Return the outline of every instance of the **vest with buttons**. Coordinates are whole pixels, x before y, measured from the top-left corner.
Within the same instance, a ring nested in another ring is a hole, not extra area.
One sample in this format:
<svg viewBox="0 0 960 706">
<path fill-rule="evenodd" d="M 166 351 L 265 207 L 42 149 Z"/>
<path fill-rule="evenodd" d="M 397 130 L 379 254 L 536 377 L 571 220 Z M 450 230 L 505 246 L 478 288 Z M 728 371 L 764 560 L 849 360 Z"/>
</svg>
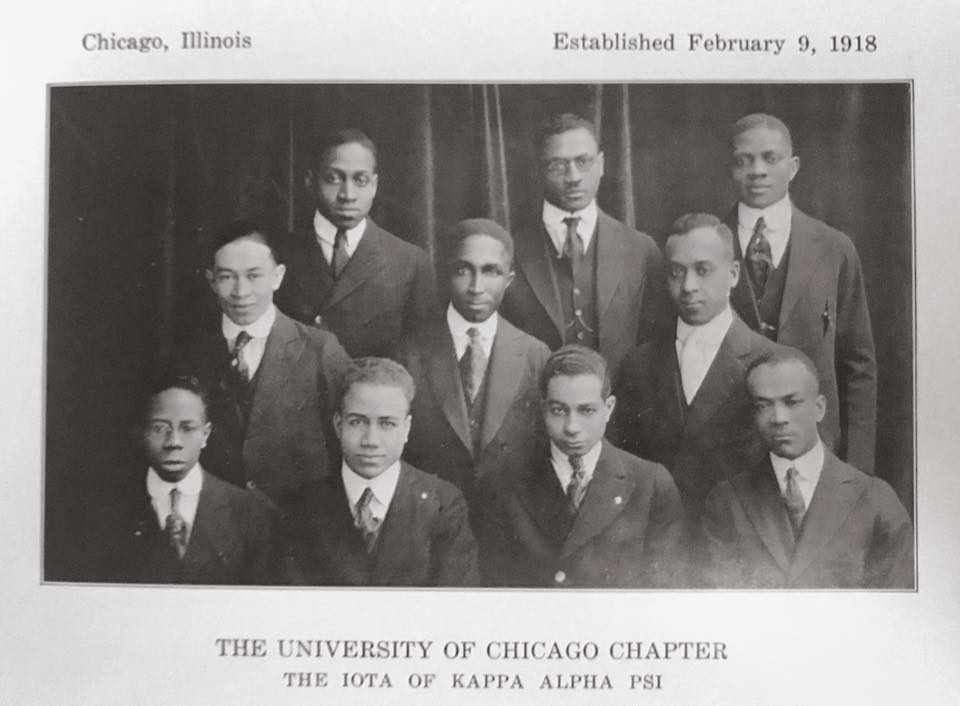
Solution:
<svg viewBox="0 0 960 706">
<path fill-rule="evenodd" d="M 599 347 L 598 319 L 596 305 L 596 280 L 598 235 L 595 227 L 589 249 L 585 252 L 576 276 L 572 273 L 570 263 L 566 257 L 558 258 L 553 244 L 545 230 L 550 265 L 559 291 L 565 328 L 562 335 L 563 343 L 568 344 L 575 343 L 595 349 Z"/>
</svg>

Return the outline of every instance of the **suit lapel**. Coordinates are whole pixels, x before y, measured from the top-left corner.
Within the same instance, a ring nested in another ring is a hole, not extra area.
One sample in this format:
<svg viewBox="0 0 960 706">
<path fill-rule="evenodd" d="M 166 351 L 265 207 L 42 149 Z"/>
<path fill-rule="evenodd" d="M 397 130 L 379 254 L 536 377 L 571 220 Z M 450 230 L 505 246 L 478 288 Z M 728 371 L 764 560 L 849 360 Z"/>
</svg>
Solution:
<svg viewBox="0 0 960 706">
<path fill-rule="evenodd" d="M 761 324 L 757 319 L 749 278 L 739 240 L 738 208 L 736 204 L 724 220 L 733 233 L 734 248 L 736 259 L 740 264 L 740 276 L 731 293 L 731 305 L 743 318 L 744 322 L 752 329 L 759 330 Z"/>
<path fill-rule="evenodd" d="M 806 215 L 794 207 L 792 211 L 791 230 L 789 241 L 789 258 L 778 320 L 778 332 L 782 332 L 786 321 L 798 300 L 807 289 L 813 273 L 819 269 L 819 261 L 822 251 L 819 232 L 815 229 L 808 227 Z"/>
<path fill-rule="evenodd" d="M 487 374 L 487 388 L 482 428 L 481 448 L 486 447 L 498 432 L 511 406 L 519 388 L 524 368 L 524 351 L 522 334 L 500 316 L 492 348 Z"/>
<path fill-rule="evenodd" d="M 633 483 L 629 480 L 619 460 L 612 452 L 612 446 L 603 441 L 603 447 L 595 470 L 575 519 L 573 527 L 563 546 L 562 555 L 568 555 L 576 551 L 599 534 L 611 524 L 626 506 L 629 498 L 634 489 Z"/>
<path fill-rule="evenodd" d="M 859 488 L 841 466 L 837 458 L 827 451 L 825 456 L 824 465 L 803 523 L 790 571 L 790 580 L 794 580 L 806 570 L 817 555 L 838 532 L 859 497 Z"/>
<path fill-rule="evenodd" d="M 764 545 L 784 574 L 789 575 L 791 566 L 790 557 L 792 553 L 792 533 L 772 466 L 768 457 L 754 472 L 741 479 L 735 479 L 733 484 L 734 490 L 741 502 L 746 513 Z"/>
<path fill-rule="evenodd" d="M 322 302 L 326 301 L 334 284 L 334 281 L 330 267 L 317 240 L 316 232 L 312 228 L 303 234 L 303 252 L 297 254 L 305 259 L 302 269 L 308 276 L 286 278 L 299 286 L 306 301 L 315 302 Z"/>
<path fill-rule="evenodd" d="M 596 281 L 597 303 L 597 315 L 600 322 L 600 335 L 604 336 L 604 331 L 611 332 L 613 336 L 621 335 L 616 326 L 603 326 L 603 317 L 611 302 L 614 294 L 620 284 L 625 261 L 624 252 L 624 244 L 618 232 L 613 228 L 612 220 L 603 212 L 599 211 L 596 231 L 592 242 L 597 249 L 597 276 Z"/>
<path fill-rule="evenodd" d="M 339 469 L 314 490 L 319 493 L 318 504 L 319 513 L 313 518 L 312 527 L 317 536 L 312 541 L 326 549 L 319 559 L 324 564 L 319 567 L 321 572 L 330 570 L 326 562 L 334 562 L 338 570 L 330 572 L 330 576 L 340 580 L 349 585 L 368 585 L 370 575 L 370 558 L 366 551 L 361 533 L 354 525 L 353 517 L 342 480 L 341 472 Z"/>
<path fill-rule="evenodd" d="M 305 345 L 298 334 L 292 321 L 277 310 L 276 320 L 267 338 L 264 354 L 258 369 L 256 387 L 247 429 L 255 429 L 260 420 L 272 404 L 284 394 L 284 383 L 296 366 Z"/>
<path fill-rule="evenodd" d="M 404 566 L 409 555 L 408 544 L 414 540 L 416 529 L 423 530 L 422 523 L 419 518 L 418 494 L 413 475 L 407 465 L 402 463 L 396 489 L 380 529 L 374 552 L 373 583 L 379 585 L 387 584 Z"/>
<path fill-rule="evenodd" d="M 538 223 L 529 230 L 531 237 L 518 239 L 516 244 L 519 265 L 539 302 L 545 310 L 555 327 L 561 340 L 563 340 L 564 328 L 562 308 L 557 282 L 548 258 L 554 256 L 547 241 L 548 236 L 542 223 Z"/>
<path fill-rule="evenodd" d="M 705 424 L 730 397 L 735 387 L 742 383 L 744 364 L 742 358 L 750 352 L 746 339 L 747 328 L 735 315 L 733 321 L 722 342 L 710 366 L 704 379 L 691 403 L 684 426 L 684 436 L 691 437 Z"/>
<path fill-rule="evenodd" d="M 456 352 L 448 326 L 444 325 L 435 327 L 430 336 L 430 340 L 425 342 L 427 375 L 436 398 L 440 402 L 445 418 L 472 457 L 473 447 L 465 398 L 457 361 Z"/>
<path fill-rule="evenodd" d="M 653 384 L 658 403 L 655 409 L 662 410 L 669 418 L 670 422 L 669 429 L 676 429 L 683 426 L 686 414 L 686 404 L 682 384 L 674 337 L 665 335 L 658 339 L 654 353 L 654 359 L 659 365 L 661 361 L 667 362 L 667 366 L 663 373 L 653 376 Z"/>
<path fill-rule="evenodd" d="M 226 543 L 223 533 L 224 527 L 216 519 L 224 517 L 227 511 L 226 495 L 218 488 L 208 473 L 203 471 L 203 480 L 193 527 L 191 531 L 188 546 L 183 558 L 183 570 L 185 581 L 210 575 L 204 568 L 224 560 L 222 549 Z"/>
<path fill-rule="evenodd" d="M 348 261 L 340 277 L 334 284 L 326 307 L 328 308 L 340 301 L 367 281 L 374 280 L 381 276 L 381 272 L 386 265 L 381 242 L 382 236 L 381 230 L 369 218 L 365 231 L 359 242 L 355 251 Z"/>
<path fill-rule="evenodd" d="M 535 457 L 543 460 L 530 470 L 520 493 L 520 501 L 536 525 L 541 529 L 542 533 L 558 546 L 564 542 L 569 533 L 571 524 L 569 504 L 550 461 L 549 444 L 543 444 L 539 452 Z"/>
</svg>

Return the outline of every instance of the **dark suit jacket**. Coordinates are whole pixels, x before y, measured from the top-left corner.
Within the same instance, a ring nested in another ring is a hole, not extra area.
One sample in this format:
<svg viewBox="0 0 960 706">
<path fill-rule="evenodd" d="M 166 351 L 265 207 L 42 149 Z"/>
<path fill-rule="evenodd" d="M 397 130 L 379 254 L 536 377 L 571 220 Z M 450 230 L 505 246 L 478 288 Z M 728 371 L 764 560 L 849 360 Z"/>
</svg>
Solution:
<svg viewBox="0 0 960 706">
<path fill-rule="evenodd" d="M 332 334 L 295 322 L 278 311 L 275 323 L 267 339 L 265 351 L 256 375 L 255 390 L 247 425 L 244 430 L 241 411 L 227 390 L 226 363 L 229 358 L 227 345 L 219 329 L 181 356 L 178 365 L 199 375 L 211 392 L 209 414 L 213 429 L 201 457 L 204 467 L 232 483 L 258 488 L 275 501 L 283 515 L 307 482 L 326 475 L 331 464 L 339 461 L 331 423 L 333 410 L 338 403 L 340 378 L 349 358 Z"/>
<path fill-rule="evenodd" d="M 703 524 L 709 560 L 706 574 L 707 582 L 715 586 L 770 588 L 912 588 L 914 584 L 913 532 L 909 516 L 890 486 L 881 479 L 869 476 L 841 461 L 828 451 L 820 478 L 806 514 L 799 539 L 795 545 L 775 474 L 768 458 L 752 469 L 719 484 L 707 499 Z"/>
<path fill-rule="evenodd" d="M 335 473 L 309 489 L 297 514 L 297 524 L 285 561 L 292 584 L 355 586 L 469 586 L 478 584 L 477 545 L 468 523 L 466 503 L 458 490 L 447 482 L 402 462 L 397 487 L 380 529 L 377 542 L 372 553 L 368 554 L 360 531 L 355 527 L 340 473 Z"/>
<path fill-rule="evenodd" d="M 859 256 L 851 240 L 843 233 L 805 214 L 793 206 L 789 258 L 778 324 L 777 342 L 800 349 L 812 359 L 819 373 L 822 391 L 827 400 L 827 411 L 820 428 L 823 438 L 840 456 L 864 472 L 874 473 L 877 374 L 875 352 Z M 750 328 L 759 329 L 750 294 L 750 282 L 744 272 L 732 294 L 731 303 Z M 727 217 L 728 225 L 737 233 L 737 207 Z"/>
<path fill-rule="evenodd" d="M 90 580 L 131 583 L 239 584 L 253 585 L 273 583 L 276 579 L 276 554 L 273 506 L 263 494 L 231 485 L 204 471 L 203 483 L 186 553 L 181 560 L 169 545 L 145 490 L 141 487 L 133 502 L 121 502 L 108 509 L 100 522 L 100 529 L 91 541 L 100 543 L 91 549 L 91 555 L 99 556 L 98 567 Z"/>
<path fill-rule="evenodd" d="M 599 210 L 595 240 L 598 261 L 596 293 L 599 328 L 599 350 L 614 371 L 632 346 L 647 338 L 653 330 L 669 319 L 662 255 L 651 237 L 630 228 Z M 507 290 L 500 312 L 516 326 L 544 342 L 554 351 L 563 344 L 564 321 L 560 294 L 548 258 L 555 255 L 547 240 L 548 236 L 539 216 L 515 233 L 515 280 Z"/>
<path fill-rule="evenodd" d="M 576 516 L 571 520 L 570 507 L 550 462 L 548 448 L 540 447 L 539 461 L 532 466 L 501 477 L 482 507 L 480 541 L 486 582 L 496 586 L 607 587 L 643 587 L 672 585 L 682 524 L 682 508 L 677 488 L 664 467 L 635 457 L 604 441 L 598 464 Z"/>
<path fill-rule="evenodd" d="M 676 351 L 675 334 L 663 335 L 631 351 L 623 363 L 614 387 L 617 403 L 612 439 L 623 449 L 666 466 L 670 471 L 683 497 L 688 521 L 695 522 L 699 516 L 703 499 L 717 482 L 762 459 L 766 453 L 755 427 L 752 404 L 745 383 L 747 367 L 763 353 L 777 345 L 750 329 L 736 316 L 690 406 L 685 401 Z"/>
<path fill-rule="evenodd" d="M 482 437 L 479 451 L 474 451 L 469 420 L 454 344 L 445 320 L 438 321 L 418 335 L 404 339 L 395 358 L 411 372 L 417 389 L 412 408 L 412 424 L 410 436 L 403 457 L 417 467 L 436 474 L 460 487 L 470 501 L 474 482 L 507 465 L 524 466 L 532 446 L 531 442 L 540 427 L 538 377 L 550 351 L 542 342 L 520 331 L 501 317 L 488 362 L 486 399 L 481 427 Z"/>
<path fill-rule="evenodd" d="M 279 307 L 290 316 L 304 323 L 333 331 L 351 357 L 386 356 L 404 333 L 410 332 L 423 322 L 436 315 L 437 307 L 436 285 L 430 261 L 424 250 L 381 229 L 368 217 L 366 230 L 339 280 L 334 280 L 312 228 L 290 234 L 280 249 L 287 271 L 276 300 Z"/>
</svg>

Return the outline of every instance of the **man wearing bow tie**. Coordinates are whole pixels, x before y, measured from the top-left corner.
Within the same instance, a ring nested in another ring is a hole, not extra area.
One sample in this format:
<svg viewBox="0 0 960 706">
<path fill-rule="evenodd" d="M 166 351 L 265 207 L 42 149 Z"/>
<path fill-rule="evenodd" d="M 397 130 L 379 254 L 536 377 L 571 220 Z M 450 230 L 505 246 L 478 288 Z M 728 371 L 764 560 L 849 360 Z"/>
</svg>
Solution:
<svg viewBox="0 0 960 706">
<path fill-rule="evenodd" d="M 793 149 L 789 130 L 780 119 L 764 114 L 752 114 L 740 119 L 733 127 L 730 172 L 738 195 L 738 203 L 725 220 L 736 236 L 735 244 L 743 275 L 735 288 L 731 299 L 734 309 L 749 326 L 777 342 L 800 349 L 815 362 L 828 408 L 821 427 L 825 442 L 843 458 L 864 472 L 874 473 L 876 402 L 876 359 L 860 261 L 854 245 L 846 235 L 803 213 L 793 204 L 787 191 L 801 164 Z"/>
</svg>

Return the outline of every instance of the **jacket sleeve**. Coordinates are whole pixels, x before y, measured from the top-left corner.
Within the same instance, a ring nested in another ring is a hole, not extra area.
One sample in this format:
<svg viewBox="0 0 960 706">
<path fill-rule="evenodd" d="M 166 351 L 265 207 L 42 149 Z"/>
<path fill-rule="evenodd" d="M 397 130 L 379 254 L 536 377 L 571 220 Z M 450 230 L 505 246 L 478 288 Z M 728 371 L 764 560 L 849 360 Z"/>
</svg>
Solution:
<svg viewBox="0 0 960 706">
<path fill-rule="evenodd" d="M 478 560 L 478 548 L 468 520 L 467 505 L 461 493 L 452 486 L 447 486 L 440 496 L 441 500 L 437 528 L 434 538 L 434 554 L 436 586 L 476 586 L 480 584 Z"/>
<path fill-rule="evenodd" d="M 886 482 L 877 479 L 878 512 L 875 519 L 873 541 L 867 560 L 866 575 L 867 588 L 883 588 L 911 589 L 915 587 L 914 575 L 914 538 L 912 524 L 906 511 L 893 490 Z"/>
</svg>

